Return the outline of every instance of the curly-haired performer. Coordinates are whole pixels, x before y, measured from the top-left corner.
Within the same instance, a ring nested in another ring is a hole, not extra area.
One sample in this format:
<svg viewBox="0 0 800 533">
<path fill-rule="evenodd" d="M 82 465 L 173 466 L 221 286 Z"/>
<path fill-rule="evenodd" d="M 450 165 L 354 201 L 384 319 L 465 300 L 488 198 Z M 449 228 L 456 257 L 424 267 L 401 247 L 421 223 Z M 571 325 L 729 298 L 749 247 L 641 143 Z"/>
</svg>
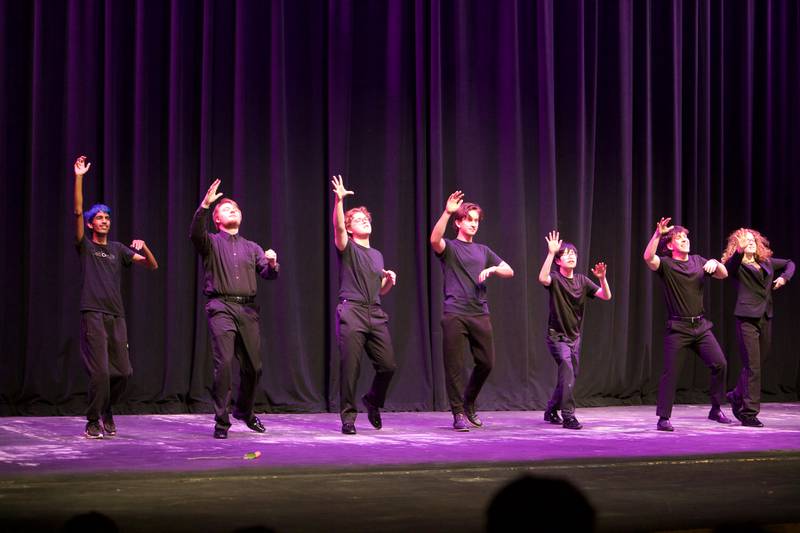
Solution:
<svg viewBox="0 0 800 533">
<path fill-rule="evenodd" d="M 768 353 L 771 342 L 771 325 L 773 314 L 772 292 L 784 285 L 794 275 L 795 265 L 791 260 L 775 258 L 766 238 L 756 230 L 741 227 L 730 235 L 722 259 L 737 287 L 737 298 L 734 311 L 742 368 L 735 388 L 727 394 L 734 415 L 743 426 L 762 427 L 763 423 L 757 418 L 760 408 L 761 378 L 761 365 Z"/>
</svg>

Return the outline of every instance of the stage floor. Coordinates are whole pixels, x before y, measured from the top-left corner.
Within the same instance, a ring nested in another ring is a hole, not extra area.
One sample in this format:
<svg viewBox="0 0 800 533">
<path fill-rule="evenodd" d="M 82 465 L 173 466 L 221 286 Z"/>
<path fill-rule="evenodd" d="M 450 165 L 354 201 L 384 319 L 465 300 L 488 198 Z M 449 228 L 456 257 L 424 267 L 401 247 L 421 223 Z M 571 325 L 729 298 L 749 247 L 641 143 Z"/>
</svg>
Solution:
<svg viewBox="0 0 800 533">
<path fill-rule="evenodd" d="M 583 408 L 576 412 L 585 429 L 573 431 L 543 422 L 541 412 L 480 412 L 486 426 L 462 434 L 451 430 L 452 417 L 446 412 L 383 413 L 383 430 L 373 430 L 362 413 L 357 420 L 358 435 L 342 436 L 337 414 L 260 414 L 268 432 L 258 435 L 236 420 L 226 440 L 214 440 L 212 415 L 117 415 L 118 436 L 95 441 L 83 437 L 84 420 L 76 417 L 1 418 L 0 423 L 0 517 L 6 530 L 45 530 L 55 528 L 73 514 L 96 509 L 112 517 L 123 531 L 227 531 L 259 524 L 281 531 L 482 531 L 485 510 L 495 491 L 518 476 L 526 474 L 569 478 L 585 493 L 597 510 L 600 531 L 709 528 L 722 523 L 782 524 L 785 531 L 800 520 L 800 402 L 763 405 L 764 429 L 721 424 L 707 420 L 708 405 L 679 405 L 672 416 L 675 433 L 656 432 L 654 406 Z M 258 459 L 245 459 L 245 454 L 259 451 Z"/>
</svg>

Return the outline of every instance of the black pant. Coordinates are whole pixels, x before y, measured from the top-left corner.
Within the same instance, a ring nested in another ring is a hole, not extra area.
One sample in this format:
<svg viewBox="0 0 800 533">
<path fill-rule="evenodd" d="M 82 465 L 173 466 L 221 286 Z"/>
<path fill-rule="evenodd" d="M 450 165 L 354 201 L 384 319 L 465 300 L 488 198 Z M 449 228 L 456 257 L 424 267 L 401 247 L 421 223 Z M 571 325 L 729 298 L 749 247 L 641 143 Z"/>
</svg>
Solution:
<svg viewBox="0 0 800 533">
<path fill-rule="evenodd" d="M 725 382 L 724 377 L 727 364 L 725 357 L 716 339 L 711 331 L 712 323 L 705 319 L 699 319 L 692 323 L 686 321 L 672 320 L 668 321 L 664 341 L 664 366 L 662 375 L 660 380 L 657 404 L 657 416 L 670 418 L 674 401 L 676 384 L 682 363 L 681 355 L 684 350 L 689 349 L 699 356 L 711 371 L 709 392 L 712 408 L 719 408 L 723 399 Z"/>
<path fill-rule="evenodd" d="M 340 415 L 343 423 L 354 423 L 358 413 L 356 402 L 356 390 L 359 377 L 362 354 L 365 350 L 376 373 L 369 391 L 366 396 L 370 404 L 383 408 L 390 382 L 396 369 L 395 360 L 391 337 L 388 328 L 388 316 L 380 306 L 370 306 L 347 301 L 337 305 L 337 338 L 340 357 Z"/>
<path fill-rule="evenodd" d="M 742 416 L 756 416 L 760 411 L 761 379 L 761 367 L 769 352 L 771 344 L 771 319 L 764 316 L 759 318 L 736 317 L 736 328 L 742 367 L 733 395 L 742 402 Z"/>
<path fill-rule="evenodd" d="M 575 405 L 573 391 L 579 368 L 581 339 L 579 335 L 576 339 L 570 339 L 552 329 L 548 329 L 547 346 L 558 367 L 557 385 L 547 405 L 547 410 L 560 409 L 565 417 L 574 417 Z"/>
<path fill-rule="evenodd" d="M 447 394 L 453 414 L 464 413 L 464 404 L 473 405 L 481 389 L 493 368 L 495 356 L 492 325 L 488 314 L 475 316 L 451 314 L 445 314 L 441 321 L 443 333 L 443 353 Z M 467 345 L 469 346 L 474 360 L 475 366 L 466 389 L 463 393 L 464 353 Z"/>
<path fill-rule="evenodd" d="M 125 318 L 100 312 L 84 311 L 81 314 L 81 325 L 80 348 L 84 365 L 89 375 L 87 418 L 90 421 L 97 421 L 103 416 L 111 415 L 111 406 L 118 401 L 125 389 L 129 378 L 133 374 L 129 358 L 127 331 Z"/>
<path fill-rule="evenodd" d="M 228 413 L 232 394 L 231 364 L 234 356 L 238 359 L 240 366 L 240 384 L 234 408 L 234 417 L 248 421 L 254 416 L 255 391 L 261 376 L 260 339 L 260 327 L 259 306 L 253 303 L 245 304 L 230 302 L 215 298 L 208 301 L 206 310 L 213 357 L 213 383 L 211 392 L 214 403 L 216 428 L 228 429 L 231 425 Z"/>
</svg>

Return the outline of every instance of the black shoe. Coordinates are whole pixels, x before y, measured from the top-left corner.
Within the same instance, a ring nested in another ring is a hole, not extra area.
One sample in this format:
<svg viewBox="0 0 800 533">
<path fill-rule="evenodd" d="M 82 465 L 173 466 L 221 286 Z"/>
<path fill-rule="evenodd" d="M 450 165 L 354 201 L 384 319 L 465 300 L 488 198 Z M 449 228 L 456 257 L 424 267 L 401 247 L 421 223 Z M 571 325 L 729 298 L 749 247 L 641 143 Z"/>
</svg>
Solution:
<svg viewBox="0 0 800 533">
<path fill-rule="evenodd" d="M 732 422 L 722 411 L 721 409 L 717 408 L 712 408 L 708 415 L 708 419 L 715 421 L 722 424 L 731 424 Z"/>
<path fill-rule="evenodd" d="M 373 427 L 378 430 L 382 428 L 382 421 L 380 411 L 378 407 L 369 402 L 366 394 L 362 398 L 362 402 L 367 411 L 367 416 L 368 420 Z"/>
<path fill-rule="evenodd" d="M 742 416 L 741 414 L 742 406 L 743 408 L 741 399 L 736 396 L 735 391 L 731 391 L 726 394 L 726 398 L 727 398 L 731 406 L 734 417 L 742 422 Z"/>
<path fill-rule="evenodd" d="M 563 422 L 562 418 L 558 414 L 557 409 L 551 409 L 549 410 L 545 410 L 544 415 L 544 421 L 552 424 L 556 424 L 561 425 Z"/>
<path fill-rule="evenodd" d="M 671 421 L 667 418 L 661 417 L 659 420 L 657 424 L 657 430 L 670 432 L 674 431 L 674 429 L 670 422 Z"/>
<path fill-rule="evenodd" d="M 581 429 L 583 427 L 581 423 L 574 416 L 570 417 L 565 416 L 563 420 L 562 427 L 566 429 L 570 429 L 577 430 Z"/>
<path fill-rule="evenodd" d="M 87 422 L 85 429 L 85 437 L 92 439 L 103 439 L 103 434 L 99 422 L 95 420 Z"/>
<path fill-rule="evenodd" d="M 754 415 L 752 416 L 744 416 L 740 419 L 742 426 L 751 427 L 764 427 L 764 424 Z"/>
<path fill-rule="evenodd" d="M 111 414 L 109 414 L 104 416 L 102 421 L 103 431 L 106 436 L 115 436 L 117 433 L 115 423 Z"/>
<path fill-rule="evenodd" d="M 455 413 L 454 416 L 453 429 L 460 432 L 469 432 L 469 427 L 465 415 L 462 413 Z"/>
<path fill-rule="evenodd" d="M 482 427 L 483 424 L 476 412 L 474 404 L 465 404 L 465 415 L 469 422 L 476 427 Z"/>
<path fill-rule="evenodd" d="M 265 433 L 265 428 L 257 416 L 253 416 L 246 424 L 249 429 L 258 433 Z"/>
<path fill-rule="evenodd" d="M 223 428 L 215 427 L 213 437 L 216 439 L 227 439 L 228 437 L 228 430 L 227 428 Z"/>
<path fill-rule="evenodd" d="M 357 433 L 356 430 L 354 423 L 346 422 L 341 425 L 343 426 L 342 427 L 341 431 L 343 434 L 350 435 L 354 435 Z"/>
</svg>

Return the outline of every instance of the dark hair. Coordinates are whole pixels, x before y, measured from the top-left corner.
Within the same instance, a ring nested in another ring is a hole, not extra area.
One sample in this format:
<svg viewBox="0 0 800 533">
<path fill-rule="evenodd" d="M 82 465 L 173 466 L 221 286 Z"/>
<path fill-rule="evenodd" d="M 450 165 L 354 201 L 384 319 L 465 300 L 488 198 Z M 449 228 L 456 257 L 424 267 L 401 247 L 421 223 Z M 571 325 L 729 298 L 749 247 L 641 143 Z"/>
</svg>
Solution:
<svg viewBox="0 0 800 533">
<path fill-rule="evenodd" d="M 111 216 L 111 211 L 110 207 L 104 204 L 94 204 L 90 209 L 83 214 L 86 223 L 90 224 L 95 216 L 100 212 L 104 212 Z"/>
<path fill-rule="evenodd" d="M 689 230 L 684 227 L 679 225 L 675 225 L 665 234 L 660 239 L 658 248 L 657 253 L 664 255 L 669 254 L 669 250 L 667 246 L 672 240 L 675 235 L 679 233 L 689 234 Z"/>
<path fill-rule="evenodd" d="M 577 248 L 573 243 L 567 242 L 563 242 L 560 248 L 555 255 L 555 259 L 560 259 L 564 253 L 568 250 L 573 250 L 577 256 L 577 252 L 578 254 Z"/>
<path fill-rule="evenodd" d="M 476 203 L 472 202 L 463 202 L 454 215 L 453 225 L 455 226 L 455 223 L 465 219 L 470 211 L 474 210 L 478 212 L 478 220 L 481 221 L 485 218 L 482 210 L 480 206 Z"/>
<path fill-rule="evenodd" d="M 545 531 L 555 531 L 560 529 L 585 532 L 595 531 L 595 512 L 591 504 L 582 492 L 569 481 L 565 479 L 538 477 L 526 475 L 508 484 L 497 492 L 492 499 L 486 513 L 486 532 L 491 533 L 500 532 L 505 533 L 524 532 L 536 530 Z M 535 524 L 530 521 L 535 520 Z"/>
</svg>

